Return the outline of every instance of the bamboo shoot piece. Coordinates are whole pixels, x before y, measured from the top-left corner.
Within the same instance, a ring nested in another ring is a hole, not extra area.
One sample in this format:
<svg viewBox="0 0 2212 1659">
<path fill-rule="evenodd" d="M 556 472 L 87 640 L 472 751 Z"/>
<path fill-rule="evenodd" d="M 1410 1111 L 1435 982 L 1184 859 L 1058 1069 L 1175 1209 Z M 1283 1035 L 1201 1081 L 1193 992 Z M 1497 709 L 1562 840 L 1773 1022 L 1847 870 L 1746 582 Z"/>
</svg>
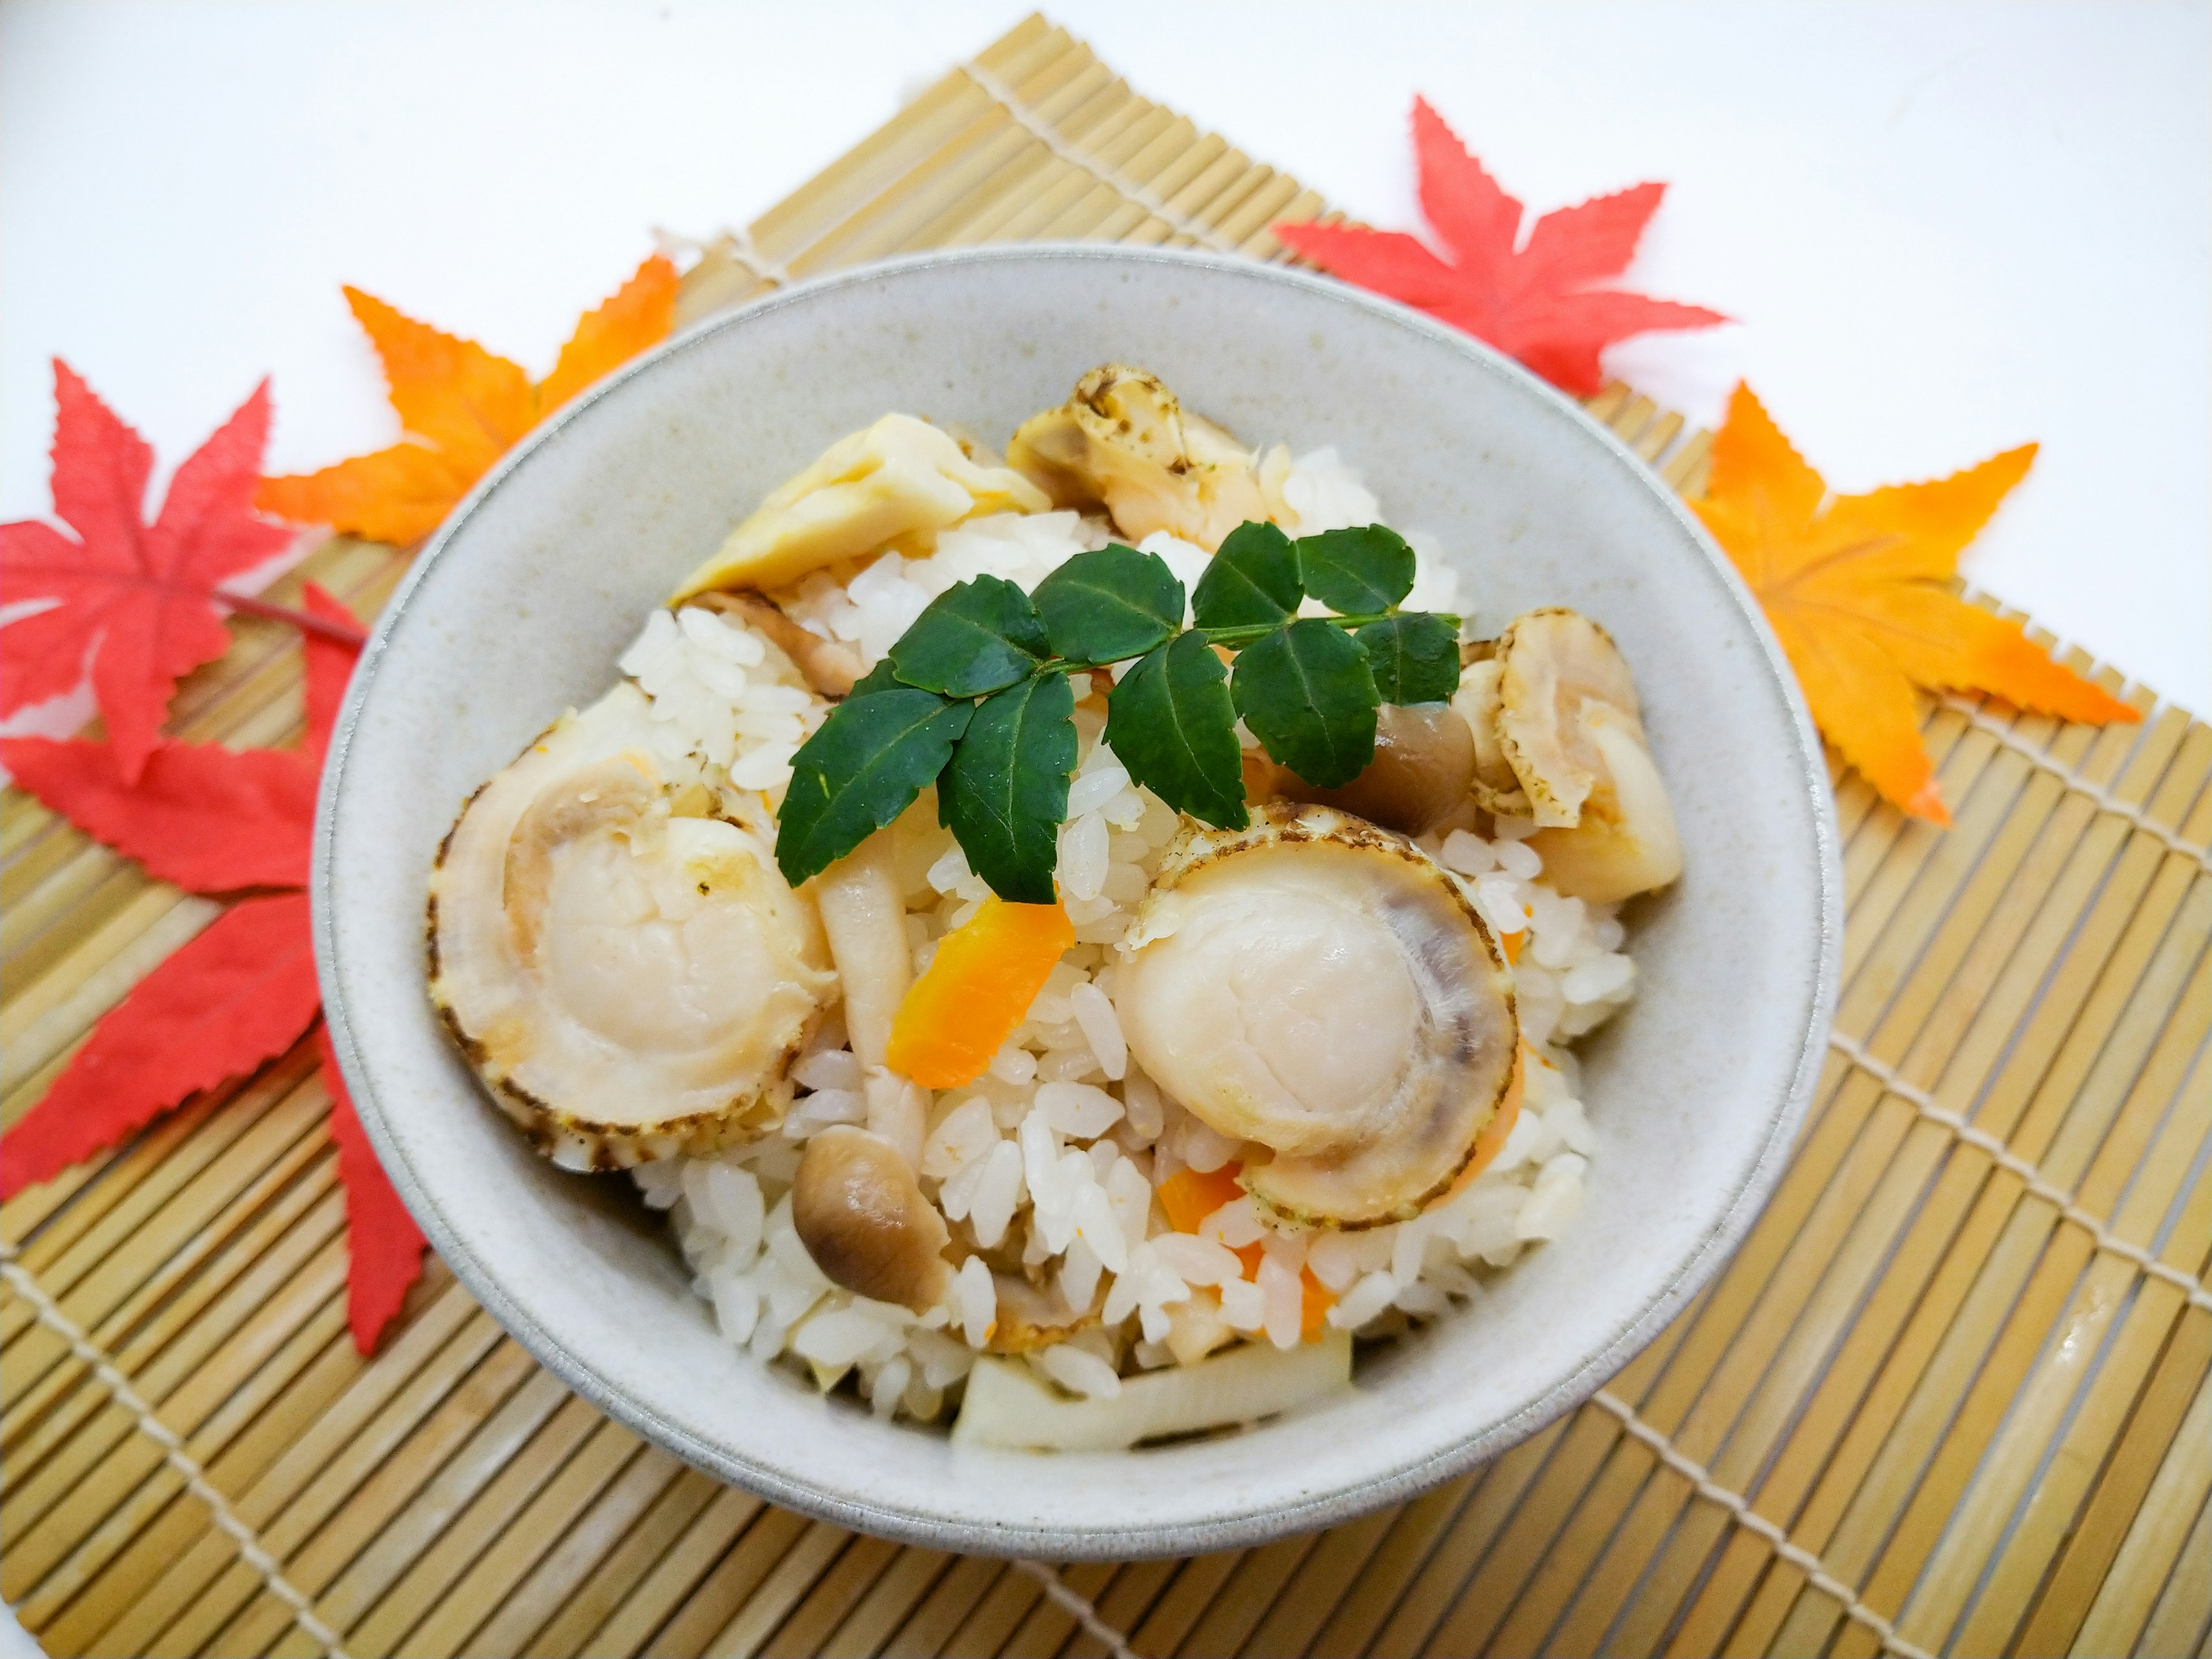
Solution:
<svg viewBox="0 0 2212 1659">
<path fill-rule="evenodd" d="M 1257 1420 L 1290 1410 L 1350 1385 L 1352 1341 L 1347 1333 L 1337 1332 L 1285 1352 L 1266 1344 L 1247 1344 L 1188 1366 L 1179 1365 L 1124 1380 L 1118 1396 L 1076 1399 L 1060 1393 L 1023 1363 L 984 1357 L 969 1373 L 963 1410 L 951 1433 L 955 1443 L 1074 1451 L 1120 1450 L 1149 1440 Z"/>
</svg>

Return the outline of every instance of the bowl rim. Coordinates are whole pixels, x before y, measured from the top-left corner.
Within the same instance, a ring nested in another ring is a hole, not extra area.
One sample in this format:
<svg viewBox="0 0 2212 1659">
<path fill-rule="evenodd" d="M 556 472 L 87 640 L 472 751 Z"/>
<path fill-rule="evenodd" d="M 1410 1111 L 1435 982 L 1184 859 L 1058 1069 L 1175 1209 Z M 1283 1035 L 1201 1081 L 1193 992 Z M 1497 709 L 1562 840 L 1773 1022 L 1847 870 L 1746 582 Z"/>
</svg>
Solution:
<svg viewBox="0 0 2212 1659">
<path fill-rule="evenodd" d="M 541 1364 L 601 1412 L 709 1474 L 803 1514 L 908 1544 L 999 1557 L 1096 1561 L 1178 1555 L 1246 1547 L 1343 1522 L 1418 1494 L 1521 1443 L 1591 1398 L 1721 1271 L 1764 1209 L 1786 1167 L 1824 1062 L 1841 979 L 1844 902 L 1838 823 L 1821 745 L 1797 681 L 1753 594 L 1693 512 L 1620 438 L 1565 394 L 1486 343 L 1407 307 L 1333 279 L 1247 258 L 1190 250 L 1079 242 L 1037 242 L 937 251 L 875 262 L 798 283 L 693 324 L 603 379 L 524 436 L 462 499 L 415 558 L 362 648 L 331 734 L 319 789 L 310 888 L 314 948 L 327 1034 L 359 1120 L 404 1205 L 465 1291 Z M 389 637 L 453 538 L 529 458 L 587 408 L 673 356 L 763 314 L 921 270 L 1030 262 L 1184 266 L 1297 289 L 1407 331 L 1553 403 L 1652 493 L 1703 555 L 1751 629 L 1766 672 L 1791 714 L 1802 787 L 1812 806 L 1820 936 L 1807 1020 L 1790 1078 L 1755 1161 L 1673 1279 L 1602 1346 L 1583 1355 L 1546 1391 L 1482 1432 L 1365 1479 L 1282 1504 L 1209 1519 L 1104 1528 L 1068 1525 L 984 1525 L 820 1491 L 671 1421 L 616 1389 L 508 1295 L 491 1267 L 468 1251 L 402 1154 L 382 1113 L 347 1013 L 337 969 L 332 880 L 336 812 L 351 744 Z"/>
</svg>

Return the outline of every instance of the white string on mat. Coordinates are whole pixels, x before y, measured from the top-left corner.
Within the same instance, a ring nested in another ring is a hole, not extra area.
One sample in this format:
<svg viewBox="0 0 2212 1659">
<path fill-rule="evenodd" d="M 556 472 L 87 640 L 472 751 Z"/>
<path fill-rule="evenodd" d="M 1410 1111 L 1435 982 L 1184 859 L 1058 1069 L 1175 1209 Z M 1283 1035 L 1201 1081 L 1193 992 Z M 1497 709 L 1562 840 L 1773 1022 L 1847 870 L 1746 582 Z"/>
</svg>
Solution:
<svg viewBox="0 0 2212 1659">
<path fill-rule="evenodd" d="M 1745 1497 L 1717 1484 L 1706 1468 L 1676 1449 L 1666 1435 L 1644 1421 L 1629 1406 L 1606 1389 L 1599 1389 L 1591 1401 L 1619 1419 L 1628 1434 L 1652 1450 L 1664 1464 L 1690 1480 L 1697 1495 L 1729 1511 L 1737 1524 L 1767 1541 L 1778 1556 L 1805 1573 L 1810 1585 L 1841 1604 L 1846 1616 L 1873 1632 L 1885 1650 L 1904 1659 L 1934 1659 L 1934 1656 L 1899 1634 L 1893 1622 L 1864 1603 L 1855 1590 L 1830 1573 L 1820 1558 L 1793 1542 L 1781 1528 L 1752 1509 Z"/>
<path fill-rule="evenodd" d="M 1051 126 L 1036 117 L 1010 87 L 972 59 L 959 65 L 959 70 L 1009 113 L 1015 122 L 1045 145 L 1056 157 L 1103 184 L 1176 231 L 1218 252 L 1235 253 L 1239 248 L 1209 226 L 1177 211 L 1167 201 L 1144 186 L 1125 179 L 1065 140 Z"/>
<path fill-rule="evenodd" d="M 718 241 L 720 250 L 758 279 L 777 287 L 788 287 L 799 279 L 786 267 L 761 252 L 746 229 L 734 228 L 725 231 Z"/>
<path fill-rule="evenodd" d="M 1095 1640 L 1109 1649 L 1114 1659 L 1138 1659 L 1124 1635 L 1103 1620 L 1094 1603 L 1068 1586 L 1054 1568 L 1043 1562 L 1018 1558 L 1011 1565 L 1039 1583 L 1048 1598 L 1076 1620 L 1082 1629 Z"/>
<path fill-rule="evenodd" d="M 2184 839 L 2177 832 L 2151 820 L 2142 806 L 2118 799 L 2109 788 L 2082 777 L 2079 772 L 2053 762 L 2046 752 L 2018 735 L 2010 726 L 1987 714 L 1979 705 L 1961 698 L 1946 697 L 1943 704 L 1978 728 L 2058 779 L 2068 790 L 2083 794 L 2100 811 L 2122 817 L 2139 830 L 2149 834 L 2173 851 L 2196 860 L 2201 866 L 2212 870 L 2212 850 Z"/>
<path fill-rule="evenodd" d="M 262 1547 L 255 1532 L 238 1517 L 176 1434 L 159 1419 L 111 1361 L 60 1309 L 33 1275 L 19 1266 L 15 1248 L 0 1243 L 0 1276 L 33 1308 L 37 1320 L 54 1332 L 132 1419 L 136 1429 L 161 1448 L 165 1460 L 209 1510 L 214 1525 L 236 1544 L 241 1559 L 261 1576 L 268 1590 L 289 1607 L 297 1626 L 335 1659 L 348 1659 L 337 1634 L 315 1614 L 311 1601 L 284 1578 L 280 1564 Z"/>
<path fill-rule="evenodd" d="M 761 253 L 747 229 L 726 228 L 710 243 L 656 226 L 652 232 L 659 252 L 672 260 L 702 258 L 711 250 L 721 252 L 759 280 L 776 287 L 786 287 L 798 280 L 787 268 Z"/>
<path fill-rule="evenodd" d="M 2116 1236 L 2102 1221 L 2077 1205 L 2075 1195 L 2045 1181 L 2039 1167 L 2012 1152 L 2005 1144 L 1935 1100 L 1930 1094 L 1903 1079 L 1893 1069 L 1869 1053 L 1859 1042 L 1840 1033 L 1831 1032 L 1830 1046 L 1878 1080 L 1888 1092 L 1911 1103 L 1920 1115 L 1990 1157 L 1999 1166 L 2025 1181 L 2027 1193 L 2053 1206 L 2061 1218 L 2088 1231 L 2097 1249 L 2131 1261 L 2141 1272 L 2181 1289 L 2189 1304 L 2212 1311 L 2212 1294 L 2198 1279 L 2161 1261 L 2147 1249 Z"/>
</svg>

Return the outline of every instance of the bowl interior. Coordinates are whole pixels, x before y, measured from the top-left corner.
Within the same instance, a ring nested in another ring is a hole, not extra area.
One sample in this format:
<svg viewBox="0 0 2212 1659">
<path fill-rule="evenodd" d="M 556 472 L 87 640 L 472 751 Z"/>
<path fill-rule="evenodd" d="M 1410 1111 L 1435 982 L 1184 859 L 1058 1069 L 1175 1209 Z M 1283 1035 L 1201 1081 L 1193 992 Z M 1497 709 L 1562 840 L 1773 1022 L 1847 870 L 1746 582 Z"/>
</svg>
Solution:
<svg viewBox="0 0 2212 1659">
<path fill-rule="evenodd" d="M 1741 587 L 1662 486 L 1577 410 L 1486 349 L 1393 306 L 1275 269 L 1163 252 L 1028 248 L 933 257 L 814 284 L 691 331 L 569 410 L 482 486 L 420 563 L 357 673 L 325 787 L 315 887 L 325 999 L 349 1085 L 409 1204 L 468 1287 L 545 1363 L 603 1408 L 714 1474 L 836 1521 L 941 1547 L 1069 1558 L 1210 1550 L 1329 1522 L 1411 1493 L 1510 1445 L 1582 1399 L 1643 1343 L 1723 1260 L 1772 1184 L 1809 1087 L 1833 990 L 1841 895 L 1824 771 L 1790 684 Z M 1493 626 L 1535 605 L 1575 605 L 1613 630 L 1637 674 L 1686 846 L 1682 882 L 1631 917 L 1640 997 L 1585 1053 L 1589 1115 L 1599 1140 L 1582 1216 L 1561 1239 L 1528 1255 L 1467 1311 L 1364 1364 L 1352 1394 L 1242 1435 L 1100 1458 L 954 1449 L 939 1436 L 881 1425 L 725 1347 L 664 1231 L 617 1178 L 564 1176 L 539 1159 L 487 1101 L 435 1023 L 423 992 L 423 884 L 437 846 L 465 796 L 564 708 L 595 697 L 649 609 L 769 489 L 836 438 L 896 409 L 964 425 L 994 443 L 1106 360 L 1139 362 L 1247 441 L 1337 446 L 1401 527 L 1436 534 L 1462 573 L 1462 606 Z"/>
</svg>

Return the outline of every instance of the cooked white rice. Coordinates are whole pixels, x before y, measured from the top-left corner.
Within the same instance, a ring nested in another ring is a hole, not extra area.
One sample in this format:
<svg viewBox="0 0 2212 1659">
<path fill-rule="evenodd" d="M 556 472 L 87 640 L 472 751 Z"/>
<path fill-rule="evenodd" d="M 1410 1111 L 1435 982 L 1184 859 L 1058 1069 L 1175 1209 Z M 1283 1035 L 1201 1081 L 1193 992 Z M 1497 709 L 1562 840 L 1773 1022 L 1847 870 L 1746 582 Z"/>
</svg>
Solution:
<svg viewBox="0 0 2212 1659">
<path fill-rule="evenodd" d="M 985 1250 L 1018 1240 L 1022 1261 L 1085 1308 L 1105 1286 L 1103 1322 L 1030 1357 L 1038 1375 L 1075 1395 L 1113 1395 L 1127 1372 L 1174 1364 L 1176 1320 L 1211 1304 L 1241 1337 L 1289 1348 L 1299 1341 L 1304 1268 L 1334 1297 L 1328 1322 L 1365 1337 L 1387 1335 L 1435 1318 L 1574 1219 L 1594 1140 L 1567 1044 L 1600 1024 L 1633 995 L 1636 973 L 1613 908 L 1560 896 L 1545 884 L 1527 823 L 1498 820 L 1491 840 L 1459 826 L 1422 840 L 1498 933 L 1527 934 L 1515 973 L 1522 1030 L 1533 1052 L 1521 1115 L 1498 1158 L 1464 1190 L 1413 1221 L 1360 1231 L 1275 1231 L 1246 1197 L 1224 1205 L 1191 1234 L 1171 1231 L 1153 1191 L 1181 1169 L 1215 1172 L 1241 1152 L 1155 1087 L 1131 1062 L 1112 1003 L 1116 949 L 1181 820 L 1116 763 L 1094 708 L 1079 708 L 1079 759 L 1055 872 L 1077 937 L 1012 1037 L 975 1084 L 928 1097 L 920 1178 L 956 1233 Z M 922 1316 L 836 1287 L 810 1260 L 792 1224 L 789 1191 L 805 1140 L 830 1125 L 866 1121 L 866 1079 L 833 1008 L 792 1073 L 800 1092 L 779 1134 L 716 1157 L 640 1164 L 633 1173 L 649 1205 L 670 1211 L 687 1261 L 727 1340 L 763 1361 L 791 1365 L 826 1392 L 850 1375 L 878 1416 L 946 1419 L 997 1316 L 991 1273 L 971 1255 L 942 1304 Z M 695 608 L 656 614 L 621 665 L 649 695 L 675 749 L 692 751 L 773 805 L 789 781 L 791 757 L 828 707 L 773 671 L 776 656 L 740 624 Z M 1110 539 L 1104 522 L 1063 512 L 986 518 L 941 533 L 929 557 L 886 555 L 856 572 L 817 573 L 782 600 L 788 615 L 874 663 L 936 594 L 985 571 L 1031 588 L 1067 558 Z M 904 817 L 894 831 L 917 975 L 946 933 L 975 913 L 988 889 L 926 809 Z M 1290 463 L 1282 489 L 1304 532 L 1377 521 L 1379 504 L 1332 450 Z M 1456 611 L 1456 575 L 1417 534 L 1413 607 Z M 1193 588 L 1208 556 L 1160 533 L 1144 540 Z M 1256 1243 L 1264 1254 L 1250 1280 L 1234 1250 Z"/>
</svg>

